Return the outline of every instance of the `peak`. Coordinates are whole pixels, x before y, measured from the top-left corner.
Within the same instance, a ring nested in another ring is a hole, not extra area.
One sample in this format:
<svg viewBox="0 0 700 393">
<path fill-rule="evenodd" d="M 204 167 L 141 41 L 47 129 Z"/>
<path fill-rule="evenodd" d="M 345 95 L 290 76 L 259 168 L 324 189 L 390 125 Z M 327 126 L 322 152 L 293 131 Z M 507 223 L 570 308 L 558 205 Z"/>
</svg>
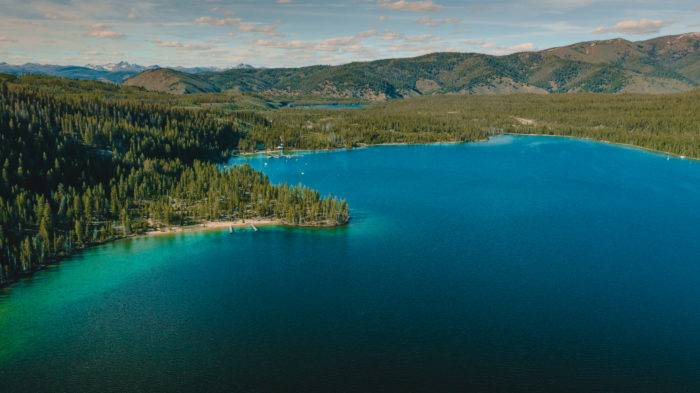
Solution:
<svg viewBox="0 0 700 393">
<path fill-rule="evenodd" d="M 696 40 L 700 40 L 700 32 L 691 32 L 675 35 L 665 36 L 652 38 L 648 40 L 642 42 L 669 42 L 677 41 Z"/>
<path fill-rule="evenodd" d="M 180 73 L 179 71 L 171 68 L 160 67 L 158 68 L 148 69 L 143 71 L 142 73 L 145 74 L 166 73 Z"/>
<path fill-rule="evenodd" d="M 691 33 L 682 34 L 676 37 L 679 39 L 700 39 L 700 32 L 689 32 Z"/>
<path fill-rule="evenodd" d="M 137 64 L 133 64 L 125 61 L 121 61 L 117 63 L 110 63 L 101 65 L 91 64 L 86 65 L 87 68 L 89 68 L 100 71 L 119 72 L 141 72 L 146 68 Z"/>
<path fill-rule="evenodd" d="M 155 69 L 146 70 L 126 80 L 123 85 L 141 87 L 153 91 L 180 94 L 218 92 L 219 90 L 216 86 L 203 79 L 199 78 L 197 75 L 189 74 L 168 68 L 159 68 Z"/>
<path fill-rule="evenodd" d="M 615 38 L 604 40 L 591 41 L 587 43 L 591 45 L 597 45 L 595 44 L 601 45 L 628 44 L 632 43 L 631 42 L 631 41 L 621 38 L 617 37 L 619 38 Z"/>
</svg>

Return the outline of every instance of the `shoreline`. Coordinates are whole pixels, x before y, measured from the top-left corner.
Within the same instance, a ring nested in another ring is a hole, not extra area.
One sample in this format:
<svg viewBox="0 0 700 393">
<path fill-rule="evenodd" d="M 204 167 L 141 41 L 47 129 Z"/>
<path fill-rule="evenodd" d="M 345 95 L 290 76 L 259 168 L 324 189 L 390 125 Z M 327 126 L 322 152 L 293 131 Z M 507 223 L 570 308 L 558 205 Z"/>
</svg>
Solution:
<svg viewBox="0 0 700 393">
<path fill-rule="evenodd" d="M 274 227 L 331 229 L 345 226 L 349 224 L 350 220 L 340 224 L 336 223 L 302 224 L 290 224 L 278 219 L 254 218 L 254 219 L 219 221 L 207 221 L 196 224 L 181 226 L 173 226 L 148 230 L 148 231 L 123 238 L 122 239 L 160 236 L 172 234 L 212 231 L 220 231 L 231 228 L 233 229 Z"/>
<path fill-rule="evenodd" d="M 389 142 L 374 144 L 361 144 L 357 146 L 345 147 L 335 147 L 315 149 L 285 149 L 282 155 L 283 158 L 289 154 L 320 153 L 342 151 L 348 151 L 368 148 L 388 146 L 420 146 L 443 145 L 454 145 L 472 143 L 483 141 L 487 139 L 476 139 L 463 141 L 459 140 L 449 140 L 429 142 L 414 143 L 408 142 Z M 249 151 L 237 153 L 228 158 L 230 159 L 241 157 L 268 156 L 280 156 L 280 150 L 260 150 L 252 152 Z"/>
<path fill-rule="evenodd" d="M 673 157 L 678 159 L 694 161 L 700 161 L 700 157 L 696 158 L 694 157 L 646 147 L 623 142 L 616 142 L 608 140 L 580 136 L 538 133 L 524 133 L 505 132 L 497 134 L 491 135 L 483 139 L 478 139 L 462 141 L 456 140 L 448 140 L 423 143 L 399 142 L 390 142 L 374 144 L 362 144 L 358 146 L 350 147 L 325 148 L 319 149 L 287 149 L 282 156 L 284 157 L 290 154 L 319 153 L 341 151 L 347 151 L 359 149 L 388 146 L 422 146 L 445 145 L 455 145 L 484 142 L 489 140 L 495 136 L 530 136 L 553 137 L 572 139 L 606 144 L 615 146 L 631 148 L 661 155 Z M 244 152 L 236 153 L 228 159 L 240 158 L 258 156 L 279 156 L 280 150 L 261 150 L 253 152 Z"/>
<path fill-rule="evenodd" d="M 231 228 L 247 228 L 252 226 L 259 227 L 282 226 L 289 226 L 280 220 L 268 219 L 251 219 L 247 220 L 217 221 L 208 221 L 198 224 L 182 226 L 173 226 L 154 229 L 145 232 L 145 233 L 136 235 L 136 237 L 149 237 L 166 235 L 171 234 L 210 231 L 216 231 Z"/>
<path fill-rule="evenodd" d="M 530 133 L 504 133 L 499 135 L 518 136 L 536 136 L 560 138 L 572 139 L 591 142 L 607 144 L 613 146 L 624 147 L 664 156 L 677 158 L 677 159 L 693 161 L 700 161 L 700 158 L 695 158 L 693 157 L 656 149 L 622 142 L 618 142 L 602 139 L 597 139 L 586 137 L 582 137 L 571 135 L 544 134 Z"/>
<path fill-rule="evenodd" d="M 218 221 L 206 221 L 201 223 L 183 226 L 174 226 L 150 229 L 144 232 L 136 233 L 125 236 L 120 236 L 84 245 L 70 254 L 60 256 L 44 264 L 37 267 L 31 271 L 0 284 L 0 291 L 7 290 L 17 283 L 23 280 L 31 277 L 38 272 L 59 264 L 65 260 L 91 249 L 108 244 L 127 240 L 142 239 L 170 235 L 212 231 L 222 231 L 231 227 L 236 229 L 249 228 L 253 225 L 257 227 L 315 228 L 324 229 L 338 228 L 348 225 L 350 220 L 342 224 L 335 224 L 301 225 L 289 224 L 277 219 L 266 219 L 257 218 L 253 219 L 240 220 Z"/>
</svg>

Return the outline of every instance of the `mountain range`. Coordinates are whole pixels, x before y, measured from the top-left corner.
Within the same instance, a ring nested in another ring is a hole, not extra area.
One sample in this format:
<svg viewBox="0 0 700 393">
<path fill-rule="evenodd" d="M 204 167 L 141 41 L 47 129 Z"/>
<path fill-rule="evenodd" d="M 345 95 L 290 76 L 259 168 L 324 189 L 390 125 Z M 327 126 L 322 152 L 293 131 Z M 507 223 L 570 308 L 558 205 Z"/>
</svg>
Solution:
<svg viewBox="0 0 700 393">
<path fill-rule="evenodd" d="M 322 65 L 298 68 L 243 69 L 180 75 L 190 88 L 182 90 L 169 87 L 180 82 L 171 72 L 166 79 L 159 74 L 169 72 L 164 69 L 147 72 L 128 80 L 127 84 L 162 91 L 184 93 L 198 92 L 194 85 L 208 86 L 205 91 L 219 90 L 226 91 L 231 90 L 281 96 L 315 96 L 377 100 L 436 94 L 494 94 L 519 92 L 542 93 L 591 92 L 613 93 L 626 92 L 665 93 L 692 90 L 700 85 L 700 33 L 690 33 L 634 42 L 623 39 L 591 41 L 533 52 L 524 52 L 501 56 L 473 53 L 437 53 L 411 58 L 358 62 L 336 66 Z M 167 80 L 166 84 L 153 83 L 155 79 Z"/>
<path fill-rule="evenodd" d="M 635 42 L 622 39 L 615 39 L 583 42 L 539 51 L 523 52 L 500 56 L 475 53 L 434 53 L 417 57 L 358 62 L 334 66 L 320 65 L 297 68 L 256 68 L 243 64 L 227 69 L 209 67 L 177 68 L 146 67 L 125 62 L 104 65 L 66 66 L 27 64 L 16 66 L 0 63 L 0 73 L 21 74 L 43 74 L 79 79 L 93 79 L 140 87 L 150 90 L 179 94 L 203 93 L 226 91 L 248 92 L 274 96 L 311 96 L 376 100 L 438 94 L 497 94 L 518 92 L 541 93 L 596 92 L 607 93 L 633 92 L 650 93 L 667 93 L 691 90 L 700 86 L 700 33 L 688 33 Z"/>
<path fill-rule="evenodd" d="M 129 78 L 148 70 L 152 70 L 162 68 L 157 65 L 147 66 L 143 66 L 122 61 L 117 63 L 112 63 L 100 65 L 88 64 L 84 66 L 39 64 L 33 63 L 28 63 L 20 65 L 12 65 L 4 62 L 0 62 L 0 73 L 16 75 L 45 75 L 85 80 L 96 80 L 100 81 L 120 84 Z M 172 69 L 190 74 L 197 74 L 207 72 L 222 72 L 229 68 L 209 67 L 170 67 Z M 252 69 L 252 66 L 245 64 L 240 64 L 230 68 Z"/>
</svg>

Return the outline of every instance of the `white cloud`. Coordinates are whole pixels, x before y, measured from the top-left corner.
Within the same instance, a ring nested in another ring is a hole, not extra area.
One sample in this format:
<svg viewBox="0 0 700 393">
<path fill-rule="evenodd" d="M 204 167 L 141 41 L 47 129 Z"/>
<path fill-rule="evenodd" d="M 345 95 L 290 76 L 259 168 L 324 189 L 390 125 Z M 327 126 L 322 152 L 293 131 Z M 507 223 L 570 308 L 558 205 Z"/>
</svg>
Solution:
<svg viewBox="0 0 700 393">
<path fill-rule="evenodd" d="M 356 34 L 356 38 L 357 37 L 361 39 L 373 37 L 377 35 L 378 33 L 378 31 L 374 29 L 370 30 L 369 30 Z"/>
<path fill-rule="evenodd" d="M 462 41 L 467 47 L 479 48 L 485 53 L 500 56 L 520 52 L 524 52 L 536 50 L 535 44 L 529 42 L 508 46 L 500 46 L 493 42 L 479 39 L 469 39 Z"/>
<path fill-rule="evenodd" d="M 356 37 L 340 37 L 338 38 L 333 38 L 322 40 L 315 46 L 316 50 L 331 52 L 339 51 L 341 49 L 349 51 L 358 51 L 364 48 L 361 44 Z"/>
<path fill-rule="evenodd" d="M 243 32 L 252 33 L 261 33 L 270 36 L 277 36 L 281 35 L 277 32 L 278 25 L 270 25 L 255 23 L 250 23 L 244 22 L 239 25 L 239 30 Z"/>
<path fill-rule="evenodd" d="M 123 33 L 110 30 L 111 26 L 103 24 L 93 24 L 89 29 L 86 34 L 91 37 L 109 39 L 116 39 L 125 37 Z"/>
<path fill-rule="evenodd" d="M 259 33 L 271 36 L 277 36 L 281 35 L 277 31 L 278 25 L 274 24 L 267 25 L 258 23 L 246 22 L 240 18 L 234 17 L 217 18 L 208 16 L 203 16 L 195 19 L 194 23 L 201 25 L 222 26 L 237 26 L 239 31 L 249 33 Z"/>
<path fill-rule="evenodd" d="M 533 43 L 525 43 L 521 44 L 515 45 L 508 47 L 508 51 L 515 52 L 519 52 L 530 51 L 534 50 L 535 47 Z"/>
<path fill-rule="evenodd" d="M 623 20 L 618 22 L 613 26 L 608 27 L 600 26 L 593 31 L 594 34 L 615 33 L 638 34 L 646 34 L 657 33 L 664 27 L 672 23 L 673 22 L 657 19 L 642 19 L 638 20 Z"/>
<path fill-rule="evenodd" d="M 90 21 L 112 19 L 113 15 L 124 15 L 124 7 L 121 2 L 76 0 L 67 1 L 45 0 L 20 0 L 15 2 L 26 10 L 30 10 L 46 19 L 57 21 Z M 12 1 L 4 1 L 3 5 L 12 3 Z M 3 9 L 3 14 L 5 14 L 5 9 Z"/>
<path fill-rule="evenodd" d="M 238 18 L 233 18 L 229 17 L 223 18 L 216 18 L 207 16 L 198 17 L 194 22 L 201 25 L 204 24 L 215 26 L 225 26 L 238 25 L 242 23 L 242 19 Z"/>
<path fill-rule="evenodd" d="M 297 50 L 303 50 L 325 52 L 340 52 L 344 51 L 351 52 L 359 52 L 365 50 L 365 48 L 357 37 L 353 36 L 347 36 L 345 37 L 338 37 L 315 41 L 295 40 L 272 40 L 260 39 L 255 42 L 255 46 L 276 49 Z"/>
<path fill-rule="evenodd" d="M 531 6 L 536 7 L 554 12 L 559 11 L 569 11 L 575 9 L 591 6 L 597 2 L 600 2 L 600 0 L 529 0 L 528 2 Z"/>
<path fill-rule="evenodd" d="M 384 8 L 395 10 L 418 11 L 426 11 L 430 12 L 437 11 L 443 8 L 441 5 L 436 4 L 431 0 L 414 1 L 402 0 L 393 1 L 389 0 L 379 0 L 379 5 Z"/>
<path fill-rule="evenodd" d="M 119 32 L 111 31 L 98 31 L 92 30 L 87 33 L 89 36 L 97 38 L 115 39 L 124 37 L 124 34 Z"/>
<path fill-rule="evenodd" d="M 448 18 L 438 19 L 427 17 L 422 17 L 415 21 L 416 23 L 427 26 L 432 27 L 449 24 L 457 24 L 461 23 L 461 20 L 457 18 Z"/>
<path fill-rule="evenodd" d="M 403 34 L 396 32 L 388 30 L 385 30 L 380 36 L 382 40 L 388 41 L 399 40 L 399 39 L 403 38 Z"/>
<path fill-rule="evenodd" d="M 225 7 L 221 6 L 214 6 L 209 9 L 212 13 L 225 15 L 223 16 L 227 17 L 231 17 L 235 14 L 234 13 Z"/>
<path fill-rule="evenodd" d="M 54 20 L 73 20 L 78 19 L 79 16 L 77 10 L 72 10 L 60 4 L 51 3 L 47 2 L 31 2 L 31 7 L 42 15 L 44 18 Z"/>
<path fill-rule="evenodd" d="M 192 51 L 203 51 L 210 50 L 211 46 L 200 44 L 183 43 L 178 41 L 156 39 L 154 42 L 158 46 L 166 48 L 172 48 L 181 50 Z"/>
<path fill-rule="evenodd" d="M 435 42 L 440 40 L 440 37 L 430 34 L 426 34 L 424 35 L 408 36 L 404 38 L 405 41 L 411 43 L 416 43 Z"/>
</svg>

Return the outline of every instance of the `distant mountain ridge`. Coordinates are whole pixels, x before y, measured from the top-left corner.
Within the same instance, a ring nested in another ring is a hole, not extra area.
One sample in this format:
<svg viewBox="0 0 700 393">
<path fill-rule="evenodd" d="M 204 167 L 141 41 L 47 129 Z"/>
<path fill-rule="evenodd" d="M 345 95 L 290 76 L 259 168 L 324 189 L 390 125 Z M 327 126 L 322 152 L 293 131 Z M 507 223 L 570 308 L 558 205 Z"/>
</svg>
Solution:
<svg viewBox="0 0 700 393">
<path fill-rule="evenodd" d="M 30 63 L 19 65 L 13 65 L 5 63 L 0 63 L 0 73 L 15 75 L 45 75 L 85 80 L 95 80 L 113 83 L 121 83 L 128 78 L 138 74 L 140 71 L 133 71 L 129 72 L 121 71 L 112 71 L 96 69 L 83 66 L 71 66 L 49 65 Z"/>
<path fill-rule="evenodd" d="M 298 68 L 249 69 L 233 69 L 220 72 L 205 72 L 197 75 L 198 79 L 209 82 L 223 91 L 232 90 L 282 96 L 320 96 L 338 98 L 357 98 L 374 100 L 436 94 L 497 94 L 519 92 L 541 93 L 592 92 L 614 93 L 625 92 L 664 93 L 687 91 L 700 86 L 700 33 L 689 33 L 635 42 L 619 39 L 584 42 L 535 52 L 524 52 L 501 56 L 472 53 L 435 53 L 413 58 L 390 59 L 331 66 L 322 65 Z"/>
<path fill-rule="evenodd" d="M 172 68 L 173 72 L 156 65 L 147 67 L 123 62 L 102 65 L 74 66 L 45 65 L 28 63 L 20 66 L 0 62 L 0 72 L 16 75 L 38 74 L 121 83 L 177 94 L 231 90 L 277 96 L 320 96 L 332 98 L 354 98 L 377 100 L 436 94 L 498 94 L 518 92 L 542 93 L 593 92 L 613 93 L 628 92 L 667 93 L 691 90 L 700 86 L 700 33 L 687 33 L 634 42 L 623 39 L 591 41 L 537 51 L 498 56 L 475 53 L 435 53 L 417 57 L 358 62 L 335 66 L 321 65 L 298 68 L 255 68 L 243 63 L 225 70 L 214 67 Z"/>
<path fill-rule="evenodd" d="M 116 63 L 111 63 L 102 65 L 98 65 L 88 64 L 85 67 L 99 71 L 118 72 L 132 72 L 139 73 L 151 68 L 155 67 L 146 67 L 136 64 L 131 64 L 123 61 Z"/>
<path fill-rule="evenodd" d="M 0 62 L 0 73 L 4 73 L 14 75 L 45 75 L 63 77 L 74 79 L 89 80 L 96 80 L 106 82 L 121 84 L 126 80 L 145 71 L 162 68 L 157 65 L 147 66 L 143 66 L 122 61 L 117 63 L 101 64 L 88 64 L 84 66 L 75 66 L 71 65 L 67 66 L 45 64 L 27 63 L 20 65 L 14 65 L 4 62 Z M 221 72 L 226 70 L 235 68 L 254 69 L 254 67 L 247 64 L 239 64 L 230 68 L 212 67 L 173 67 L 175 70 L 191 74 L 197 74 L 207 72 Z"/>
</svg>

